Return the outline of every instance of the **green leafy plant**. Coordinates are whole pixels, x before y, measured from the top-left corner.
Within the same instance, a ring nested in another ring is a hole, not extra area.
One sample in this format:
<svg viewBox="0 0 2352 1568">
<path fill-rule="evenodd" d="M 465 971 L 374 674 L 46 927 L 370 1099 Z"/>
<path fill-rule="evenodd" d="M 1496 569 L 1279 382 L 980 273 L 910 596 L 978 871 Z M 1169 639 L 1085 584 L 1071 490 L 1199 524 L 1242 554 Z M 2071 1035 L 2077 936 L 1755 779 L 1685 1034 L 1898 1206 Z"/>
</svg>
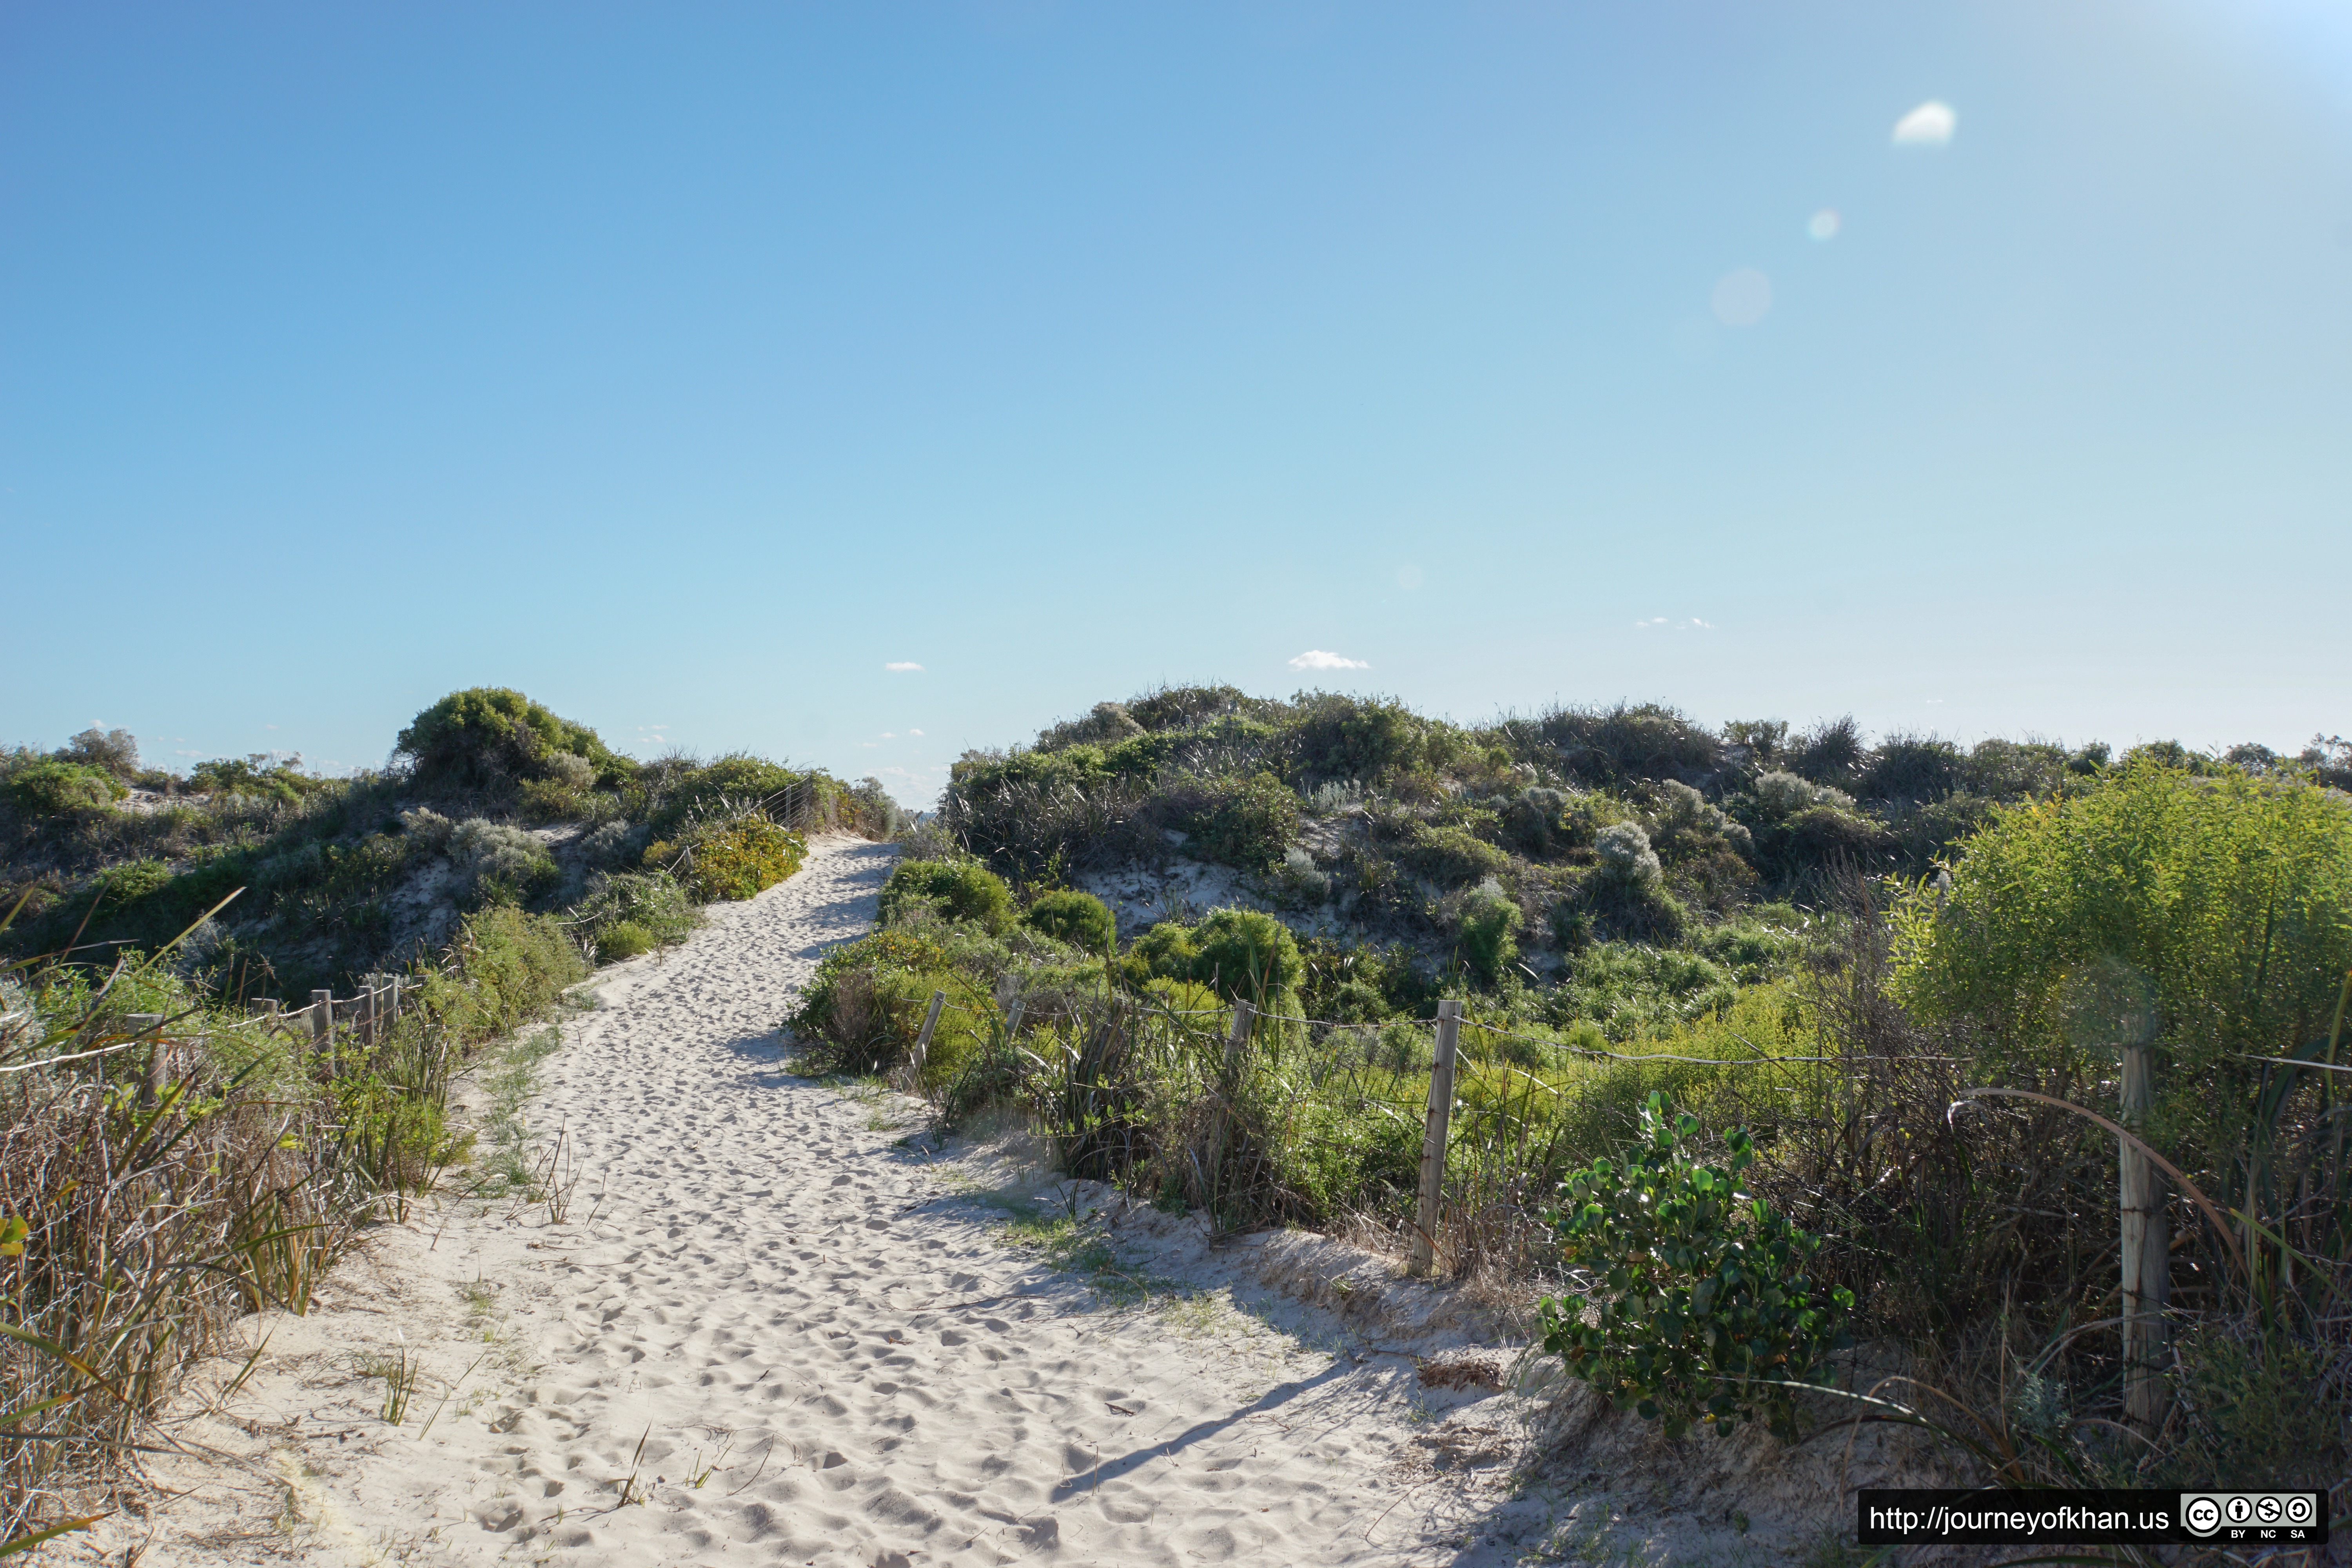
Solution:
<svg viewBox="0 0 2352 1568">
<path fill-rule="evenodd" d="M 1091 953 L 1101 954 L 1116 942 L 1115 921 L 1109 907 L 1099 898 L 1081 891 L 1068 889 L 1047 892 L 1035 899 L 1022 916 L 1023 923 L 1045 934 Z"/>
<path fill-rule="evenodd" d="M 657 843 L 647 847 L 646 861 L 671 866 L 691 896 L 698 902 L 746 900 L 795 874 L 806 856 L 805 839 L 765 817 L 747 812 L 726 819 L 707 822 L 690 829 L 677 843 Z"/>
<path fill-rule="evenodd" d="M 639 956 L 652 950 L 656 944 L 656 939 L 646 927 L 632 921 L 621 921 L 604 928 L 597 936 L 597 952 L 600 963 L 611 963 Z"/>
<path fill-rule="evenodd" d="M 426 783 L 477 786 L 528 778 L 565 777 L 567 767 L 554 759 L 565 755 L 586 760 L 593 776 L 625 773 L 632 764 L 610 752 L 592 729 L 560 718 L 520 692 L 509 689 L 478 688 L 453 693 L 419 713 L 397 739 L 397 751 L 413 759 L 418 778 Z"/>
<path fill-rule="evenodd" d="M 913 908 L 928 906 L 947 919 L 977 922 L 992 933 L 1003 931 L 1014 917 L 1012 893 L 1002 878 L 972 860 L 902 861 L 892 872 L 879 897 L 879 920 L 885 927 L 900 921 Z"/>
<path fill-rule="evenodd" d="M 1822 1242 L 1745 1189 L 1741 1177 L 1754 1161 L 1754 1142 L 1743 1129 L 1728 1133 L 1721 1164 L 1703 1164 L 1687 1151 L 1701 1131 L 1695 1116 L 1672 1114 L 1663 1092 L 1651 1095 L 1641 1114 L 1643 1140 L 1619 1163 L 1601 1158 L 1568 1179 L 1555 1220 L 1565 1262 L 1591 1282 L 1585 1297 L 1545 1298 L 1539 1305 L 1545 1348 L 1615 1405 L 1629 1404 L 1677 1437 L 1696 1422 L 1727 1434 L 1741 1420 L 1760 1419 L 1783 1440 L 1794 1440 L 1798 1421 L 1790 1384 L 1807 1382 L 1825 1354 L 1843 1343 L 1842 1321 L 1853 1304 L 1850 1290 L 1818 1289 L 1806 1269 Z"/>
<path fill-rule="evenodd" d="M 1263 1007 L 1276 994 L 1294 990 L 1303 973 L 1303 962 L 1295 937 L 1277 919 L 1259 911 L 1238 909 L 1217 910 L 1189 933 L 1192 954 L 1191 977 L 1232 999 L 1248 998 Z"/>
<path fill-rule="evenodd" d="M 7 801 L 21 815 L 28 818 L 47 817 L 72 810 L 106 807 L 129 793 L 110 773 L 85 764 L 52 759 L 30 763 L 9 773 L 3 786 Z"/>
<path fill-rule="evenodd" d="M 1204 781 L 1199 797 L 1182 813 L 1181 828 L 1192 837 L 1192 852 L 1199 857 L 1248 870 L 1261 870 L 1279 860 L 1298 832 L 1300 817 L 1296 796 L 1270 772 Z"/>
<path fill-rule="evenodd" d="M 1518 955 L 1516 935 L 1522 920 L 1518 907 L 1491 879 L 1469 894 L 1461 908 L 1460 932 L 1462 955 L 1473 973 L 1485 984 L 1493 985 Z"/>
</svg>

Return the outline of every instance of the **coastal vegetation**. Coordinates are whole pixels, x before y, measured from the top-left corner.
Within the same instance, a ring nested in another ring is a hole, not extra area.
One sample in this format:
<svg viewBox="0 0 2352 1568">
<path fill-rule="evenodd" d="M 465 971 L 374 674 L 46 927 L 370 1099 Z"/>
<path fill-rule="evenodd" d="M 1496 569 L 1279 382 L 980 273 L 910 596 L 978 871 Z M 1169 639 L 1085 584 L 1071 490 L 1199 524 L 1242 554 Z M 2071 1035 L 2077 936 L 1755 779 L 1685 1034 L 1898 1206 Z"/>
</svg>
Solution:
<svg viewBox="0 0 2352 1568">
<path fill-rule="evenodd" d="M 1797 1426 L 1780 1382 L 1839 1381 L 1803 1416 L 1898 1418 L 1935 1426 L 1983 1478 L 2000 1483 L 2339 1485 L 2352 1454 L 2352 1169 L 2345 1161 L 2352 904 L 2352 745 L 2325 738 L 2300 753 L 1865 738 L 1852 722 L 1701 724 L 1661 707 L 1570 710 L 1458 727 L 1381 701 L 1316 693 L 1284 701 L 1197 687 L 1105 704 L 1013 751 L 965 756 L 931 821 L 908 834 L 875 936 L 829 953 L 790 1020 L 807 1071 L 908 1071 L 950 1125 L 1008 1106 L 1036 1122 L 1065 1167 L 1233 1228 L 1286 1222 L 1408 1243 L 1441 997 L 1463 1005 L 1436 1266 L 1501 1300 L 1542 1300 L 1552 1346 L 1608 1396 L 1677 1426 Z M 2118 1259 L 2117 1122 L 2166 1162 L 2173 1248 L 2161 1425 L 2126 1419 Z M 2153 1057 L 2153 1104 L 2122 1105 L 2124 1050 Z M 910 1058 L 934 993 L 945 999 L 918 1070 Z M 1874 1388 L 1862 1366 L 1895 1366 L 1911 1381 Z"/>
<path fill-rule="evenodd" d="M 554 1016 L 593 963 L 636 956 L 692 931 L 701 902 L 749 897 L 794 872 L 814 828 L 887 836 L 898 816 L 880 790 L 745 755 L 635 761 L 516 691 L 457 692 L 416 716 L 385 771 L 329 778 L 267 755 L 202 763 L 182 776 L 142 767 L 130 735 L 90 731 L 55 752 L 0 752 L 0 834 L 7 887 L 0 929 L 0 1552 L 22 1549 L 105 1510 L 117 1468 L 187 1369 L 220 1348 L 234 1318 L 259 1309 L 306 1311 L 315 1285 L 362 1230 L 438 1186 L 467 1187 L 473 1135 L 451 1115 L 450 1089 L 482 1054 Z M 324 1035 L 288 1026 L 264 999 L 357 992 L 367 975 L 400 977 L 401 1008 Z M 503 1149 L 479 1179 L 530 1188 L 532 1173 Z"/>
</svg>

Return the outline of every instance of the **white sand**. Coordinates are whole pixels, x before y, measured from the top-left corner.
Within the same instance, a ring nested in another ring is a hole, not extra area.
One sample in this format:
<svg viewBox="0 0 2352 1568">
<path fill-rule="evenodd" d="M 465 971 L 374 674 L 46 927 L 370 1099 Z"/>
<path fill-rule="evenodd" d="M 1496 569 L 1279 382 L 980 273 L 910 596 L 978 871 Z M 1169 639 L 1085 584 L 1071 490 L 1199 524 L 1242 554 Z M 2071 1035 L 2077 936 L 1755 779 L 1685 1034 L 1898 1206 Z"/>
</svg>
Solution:
<svg viewBox="0 0 2352 1568">
<path fill-rule="evenodd" d="M 599 1011 L 573 1017 L 527 1117 L 542 1140 L 568 1134 L 580 1175 L 563 1224 L 540 1205 L 455 1203 L 385 1227 L 329 1281 L 308 1317 L 254 1320 L 249 1342 L 269 1342 L 251 1378 L 215 1408 L 198 1388 L 170 1429 L 219 1458 L 158 1461 L 152 1474 L 183 1494 L 114 1519 L 64 1554 L 79 1560 L 146 1543 L 142 1568 L 181 1563 L 892 1563 L 1510 1562 L 1552 1533 L 1568 1505 L 1500 1496 L 1517 1431 L 1494 1395 L 1420 1390 L 1405 1360 L 1370 1352 L 1335 1319 L 1301 1307 L 1249 1316 L 1212 1295 L 1110 1308 L 1003 1234 L 1004 1212 L 960 1194 L 959 1171 L 903 1147 L 886 1110 L 782 1074 L 774 1027 L 824 951 L 866 930 L 891 849 L 839 838 L 819 843 L 802 874 L 750 903 L 725 909 L 680 949 L 608 971 Z M 354 1373 L 355 1355 L 403 1344 L 426 1369 L 403 1426 L 381 1418 L 382 1380 Z"/>
</svg>

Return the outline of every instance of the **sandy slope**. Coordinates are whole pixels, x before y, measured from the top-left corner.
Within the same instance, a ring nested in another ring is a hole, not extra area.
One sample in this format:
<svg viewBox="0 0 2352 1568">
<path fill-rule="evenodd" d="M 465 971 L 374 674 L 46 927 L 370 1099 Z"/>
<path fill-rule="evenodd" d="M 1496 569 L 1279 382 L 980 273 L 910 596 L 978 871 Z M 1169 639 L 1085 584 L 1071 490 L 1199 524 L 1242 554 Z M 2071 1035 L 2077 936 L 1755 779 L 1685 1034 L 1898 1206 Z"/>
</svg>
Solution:
<svg viewBox="0 0 2352 1568">
<path fill-rule="evenodd" d="M 788 1563 L 1505 1562 L 1517 1557 L 1495 1531 L 1507 1424 L 1465 1395 L 1421 1393 L 1403 1360 L 1368 1352 L 1328 1319 L 1299 1308 L 1277 1328 L 1209 1298 L 1170 1296 L 1115 1310 L 1003 1237 L 1003 1210 L 970 1199 L 971 1180 L 905 1146 L 885 1113 L 778 1071 L 774 1026 L 824 950 L 866 929 L 890 848 L 833 839 L 793 881 L 718 916 L 681 949 L 610 972 L 598 1011 L 575 1016 L 528 1114 L 542 1137 L 569 1136 L 581 1176 L 563 1224 L 540 1206 L 462 1203 L 379 1231 L 367 1254 L 339 1269 L 310 1316 L 253 1325 L 269 1345 L 250 1380 L 214 1410 L 199 1393 L 174 1429 L 226 1459 L 160 1461 L 155 1479 L 184 1494 L 112 1521 L 72 1556 L 147 1543 L 142 1564 L 264 1561 Z M 353 1373 L 357 1353 L 405 1344 L 427 1368 L 404 1426 L 381 1419 L 382 1381 Z M 1549 1520 L 1499 1533 L 1542 1538 Z"/>
</svg>

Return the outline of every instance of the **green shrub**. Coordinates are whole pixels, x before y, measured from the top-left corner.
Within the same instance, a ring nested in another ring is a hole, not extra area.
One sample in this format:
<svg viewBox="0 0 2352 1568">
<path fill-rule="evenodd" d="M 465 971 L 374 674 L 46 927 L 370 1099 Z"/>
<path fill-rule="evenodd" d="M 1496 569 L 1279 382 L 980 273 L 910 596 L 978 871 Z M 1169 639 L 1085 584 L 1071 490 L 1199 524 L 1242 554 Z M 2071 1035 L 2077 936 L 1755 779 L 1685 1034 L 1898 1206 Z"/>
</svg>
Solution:
<svg viewBox="0 0 2352 1568">
<path fill-rule="evenodd" d="M 402 820 L 409 842 L 426 850 L 446 853 L 467 879 L 467 897 L 477 904 L 527 904 L 554 890 L 562 875 L 544 844 L 525 829 L 479 817 L 455 824 L 422 809 L 404 814 Z"/>
<path fill-rule="evenodd" d="M 687 768 L 663 782 L 651 820 L 656 837 L 673 837 L 688 819 L 717 814 L 757 813 L 780 821 L 803 808 L 822 822 L 824 805 L 839 788 L 826 789 L 834 782 L 744 752 L 733 752 L 702 765 Z"/>
<path fill-rule="evenodd" d="M 1571 776 L 1589 784 L 1616 786 L 1629 782 L 1712 773 L 1722 765 L 1723 744 L 1716 735 L 1676 710 L 1655 704 L 1621 705 L 1609 709 L 1556 709 L 1531 721 L 1514 721 L 1508 728 L 1516 747 L 1564 769 Z"/>
<path fill-rule="evenodd" d="M 2181 1401 L 2185 1431 L 2157 1479 L 2183 1489 L 2323 1488 L 2340 1481 L 2352 1453 L 2352 1412 L 2342 1399 L 2312 1396 L 2326 1384 L 2335 1347 L 2299 1339 L 2283 1329 L 2207 1321 L 2189 1328 L 2179 1342 L 2174 1384 Z"/>
<path fill-rule="evenodd" d="M 2076 793 L 1997 811 L 1991 824 L 1964 842 L 1948 898 L 1921 889 L 1898 908 L 1897 995 L 1930 1017 L 1969 1017 L 1987 1028 L 2000 1055 L 2046 1071 L 2082 1047 L 2112 1042 L 2117 1024 L 2084 1021 L 2070 1004 L 2070 984 L 2099 964 L 2119 965 L 2146 987 L 2153 1040 L 2165 1048 L 2168 1074 L 2212 1083 L 2246 1080 L 2262 1070 L 2242 1057 L 2280 1055 L 2324 1036 L 2352 954 L 2352 801 L 2298 783 L 2262 780 L 2231 769 L 2211 776 L 2142 761 Z"/>
<path fill-rule="evenodd" d="M 1211 986 L 1230 1000 L 1248 999 L 1264 1006 L 1275 993 L 1295 990 L 1304 968 L 1297 942 L 1288 929 L 1272 916 L 1253 910 L 1225 909 L 1214 911 L 1189 934 L 1194 952 L 1192 978 Z"/>
<path fill-rule="evenodd" d="M 1496 875 L 1510 864 L 1508 854 L 1462 827 L 1417 825 L 1396 854 L 1397 862 L 1441 888 L 1455 888 Z"/>
<path fill-rule="evenodd" d="M 886 930 L 828 952 L 803 990 L 800 1004 L 783 1022 L 800 1040 L 795 1070 L 814 1075 L 865 1075 L 892 1068 L 908 1059 L 934 988 L 966 996 L 971 988 L 955 974 L 945 949 L 927 936 L 902 930 Z M 955 1071 L 972 1043 L 973 1007 L 943 1013 L 925 1081 L 934 1083 Z"/>
<path fill-rule="evenodd" d="M 453 945 L 455 974 L 441 978 L 427 994 L 446 1007 L 444 1017 L 464 1039 L 481 1040 L 509 1034 L 552 1011 L 564 988 L 587 976 L 588 964 L 561 922 L 550 916 L 526 914 L 510 907 L 496 906 L 467 918 Z"/>
<path fill-rule="evenodd" d="M 699 918 L 685 890 L 668 872 L 598 874 L 591 879 L 584 900 L 572 910 L 572 919 L 582 928 L 595 934 L 601 950 L 603 931 L 622 922 L 636 926 L 659 944 L 680 942 L 697 927 Z"/>
<path fill-rule="evenodd" d="M 552 758 L 566 752 L 587 760 L 599 774 L 625 773 L 628 765 L 607 750 L 592 729 L 562 719 L 521 693 L 509 689 L 478 688 L 453 693 L 419 713 L 397 738 L 396 751 L 413 760 L 420 783 L 478 787 L 547 776 Z"/>
<path fill-rule="evenodd" d="M 1189 729 L 1208 720 L 1228 714 L 1250 712 L 1264 704 L 1231 686 L 1168 688 L 1138 698 L 1127 705 L 1130 719 L 1147 731 Z"/>
<path fill-rule="evenodd" d="M 604 927 L 595 937 L 599 963 L 611 963 L 636 957 L 653 950 L 657 944 L 655 935 L 642 924 L 624 920 Z"/>
<path fill-rule="evenodd" d="M 81 763 L 55 760 L 39 760 L 16 768 L 7 774 L 4 786 L 8 801 L 26 818 L 49 817 L 72 810 L 104 807 L 125 796 L 129 791 L 109 773 Z"/>
<path fill-rule="evenodd" d="M 119 863 L 103 873 L 104 901 L 107 906 L 120 908 L 160 891 L 173 881 L 173 874 L 164 861 L 150 858 Z"/>
<path fill-rule="evenodd" d="M 730 819 L 708 823 L 689 830 L 677 846 L 659 842 L 647 847 L 646 860 L 658 863 L 682 862 L 680 879 L 690 896 L 698 902 L 747 900 L 791 877 L 800 868 L 806 853 L 805 841 L 798 835 L 764 817 L 746 815 Z"/>
<path fill-rule="evenodd" d="M 1907 736 L 1889 736 L 1879 744 L 1857 784 L 1856 793 L 1871 800 L 1925 802 L 1937 799 L 1965 786 L 1969 772 L 1968 761 L 1954 743 L 1936 739 Z"/>
<path fill-rule="evenodd" d="M 1783 823 L 1763 826 L 1755 835 L 1758 859 L 1768 879 L 1784 895 L 1811 889 L 1837 874 L 1879 875 L 1892 868 L 1897 846 L 1894 834 L 1882 823 L 1832 801 L 1801 808 Z"/>
<path fill-rule="evenodd" d="M 1538 1011 L 1549 1022 L 1565 1026 L 1583 1018 L 1600 1025 L 1611 1039 L 1623 1040 L 1677 1026 L 1727 1007 L 1738 993 L 1735 976 L 1724 965 L 1700 954 L 1630 942 L 1592 943 L 1577 955 L 1568 979 L 1542 995 Z"/>
<path fill-rule="evenodd" d="M 1001 933 L 1013 919 L 1013 900 L 1005 881 L 975 860 L 900 861 L 884 885 L 879 900 L 879 922 L 886 927 L 903 920 L 914 908 L 929 908 L 947 920 L 975 922 L 992 934 Z"/>
<path fill-rule="evenodd" d="M 1157 979 L 1173 982 L 1189 982 L 1196 970 L 1199 952 L 1192 928 L 1177 921 L 1166 921 L 1151 926 L 1133 943 L 1126 963 L 1141 968 L 1139 983 Z"/>
<path fill-rule="evenodd" d="M 1023 923 L 1048 936 L 1088 952 L 1100 954 L 1115 946 L 1116 929 L 1113 912 L 1100 898 L 1077 890 L 1057 890 L 1040 895 L 1021 916 Z"/>
<path fill-rule="evenodd" d="M 1492 986 L 1517 959 L 1518 952 L 1516 937 L 1522 919 L 1518 906 L 1492 881 L 1481 885 L 1464 903 L 1460 921 L 1461 950 L 1466 963 L 1481 984 Z"/>
<path fill-rule="evenodd" d="M 328 788 L 334 781 L 303 773 L 299 758 L 289 760 L 254 752 L 241 759 L 217 758 L 198 763 L 191 768 L 188 782 L 191 789 L 213 796 L 265 799 L 293 805 Z"/>
<path fill-rule="evenodd" d="M 1331 778 L 1371 781 L 1421 765 L 1426 751 L 1427 723 L 1398 703 L 1322 693 L 1307 703 L 1305 712 L 1296 726 L 1295 777 L 1309 780 Z"/>
<path fill-rule="evenodd" d="M 1196 858 L 1257 872 L 1279 861 L 1299 830 L 1299 815 L 1296 797 L 1273 773 L 1262 772 L 1245 776 L 1229 776 L 1205 782 L 1179 824 L 1193 839 L 1188 847 Z"/>
<path fill-rule="evenodd" d="M 1615 1406 L 1629 1405 L 1678 1438 L 1696 1421 L 1727 1435 L 1739 1421 L 1759 1419 L 1785 1441 L 1798 1436 L 1793 1394 L 1782 1383 L 1807 1383 L 1824 1355 L 1844 1342 L 1842 1321 L 1853 1304 L 1850 1290 L 1818 1289 L 1806 1270 L 1822 1243 L 1744 1188 L 1741 1178 L 1753 1162 L 1753 1141 L 1743 1129 L 1728 1133 L 1722 1164 L 1702 1165 L 1686 1149 L 1700 1131 L 1696 1117 L 1669 1115 L 1666 1096 L 1656 1092 L 1642 1111 L 1643 1141 L 1618 1163 L 1602 1158 L 1570 1178 L 1556 1221 L 1565 1266 L 1593 1282 L 1585 1299 L 1545 1297 L 1539 1305 L 1545 1347 Z"/>
<path fill-rule="evenodd" d="M 1752 853 L 1751 832 L 1691 787 L 1672 780 L 1658 785 L 1657 805 L 1647 827 L 1650 845 L 1664 863 L 1674 865 L 1706 858 L 1727 848 L 1741 855 Z"/>
</svg>

